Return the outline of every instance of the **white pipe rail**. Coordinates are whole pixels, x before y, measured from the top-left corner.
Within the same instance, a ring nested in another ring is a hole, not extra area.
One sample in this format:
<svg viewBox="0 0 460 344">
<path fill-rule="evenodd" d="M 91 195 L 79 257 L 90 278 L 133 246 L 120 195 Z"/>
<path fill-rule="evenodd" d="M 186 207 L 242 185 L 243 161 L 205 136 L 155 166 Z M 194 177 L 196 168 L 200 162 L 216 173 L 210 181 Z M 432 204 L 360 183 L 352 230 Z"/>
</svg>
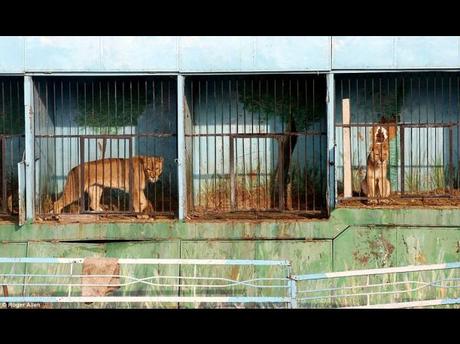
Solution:
<svg viewBox="0 0 460 344">
<path fill-rule="evenodd" d="M 210 276 L 197 275 L 191 276 L 184 275 L 184 270 L 177 275 L 171 274 L 143 276 L 134 276 L 126 272 L 115 275 L 85 275 L 75 271 L 75 265 L 84 263 L 85 258 L 16 257 L 0 257 L 0 264 L 33 264 L 39 266 L 40 271 L 46 270 L 48 265 L 52 267 L 61 264 L 70 268 L 69 273 L 32 273 L 0 273 L 0 284 L 9 287 L 22 287 L 22 295 L 0 296 L 0 303 L 80 303 L 84 302 L 115 303 L 139 303 L 148 302 L 171 303 L 221 303 L 225 304 L 240 303 L 268 303 L 273 304 L 280 303 L 292 306 L 293 299 L 290 289 L 293 282 L 289 279 L 290 269 L 290 261 L 284 260 L 207 259 L 137 259 L 125 258 L 117 260 L 120 267 L 131 266 L 159 265 L 164 266 L 193 266 L 196 274 L 198 265 L 205 268 L 216 267 Z M 251 267 L 260 266 L 277 268 L 277 275 L 273 277 L 257 277 L 242 279 L 227 276 L 223 270 L 225 266 Z M 110 287 L 125 288 L 135 285 L 140 286 L 144 295 L 96 296 L 79 296 L 82 287 Z M 110 280 L 115 276 L 120 282 L 91 283 L 83 282 L 82 278 L 99 278 L 104 277 Z M 238 294 L 228 296 L 229 288 L 238 287 Z M 38 287 L 42 289 L 37 293 L 46 295 L 36 295 L 36 289 L 29 296 L 30 290 Z M 65 288 L 67 292 L 57 291 L 58 287 Z M 192 296 L 188 295 L 192 287 L 194 291 Z M 265 295 L 265 290 L 272 293 Z M 33 279 L 40 279 L 36 283 Z"/>
</svg>

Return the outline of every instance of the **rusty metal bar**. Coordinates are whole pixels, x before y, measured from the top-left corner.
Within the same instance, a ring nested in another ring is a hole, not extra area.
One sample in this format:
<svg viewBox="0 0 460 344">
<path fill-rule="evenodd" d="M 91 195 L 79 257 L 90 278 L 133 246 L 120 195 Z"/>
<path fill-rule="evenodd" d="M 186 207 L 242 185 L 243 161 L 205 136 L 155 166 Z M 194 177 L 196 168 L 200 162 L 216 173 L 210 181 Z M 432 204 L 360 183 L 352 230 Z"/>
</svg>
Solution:
<svg viewBox="0 0 460 344">
<path fill-rule="evenodd" d="M 129 170 L 130 168 L 129 175 L 129 188 L 130 192 L 129 205 L 129 210 L 130 212 L 134 212 L 133 205 L 133 200 L 134 180 L 134 171 L 133 160 L 131 159 L 133 155 L 132 156 L 133 151 L 132 146 L 132 140 L 128 140 L 129 154 L 129 159 L 130 157 L 129 164 Z"/>
<path fill-rule="evenodd" d="M 80 213 L 84 213 L 85 211 L 85 204 L 84 200 L 85 190 L 85 171 L 84 166 L 85 160 L 84 156 L 85 148 L 85 137 L 81 135 L 80 140 Z"/>
<path fill-rule="evenodd" d="M 278 150 L 279 148 L 278 158 L 280 162 L 279 165 L 279 170 L 278 172 L 279 176 L 278 180 L 279 204 L 279 210 L 282 211 L 285 209 L 284 194 L 285 193 L 284 186 L 284 143 L 282 139 L 278 139 Z"/>
<path fill-rule="evenodd" d="M 453 176 L 454 172 L 453 159 L 453 126 L 450 126 L 449 129 L 449 193 L 452 194 L 453 192 Z"/>
<path fill-rule="evenodd" d="M 400 154 L 401 174 L 401 194 L 404 194 L 405 190 L 405 126 L 400 126 Z M 411 143 L 412 145 L 412 140 Z"/>
<path fill-rule="evenodd" d="M 6 147 L 5 138 L 0 136 L 1 150 L 2 153 L 1 162 L 2 182 L 2 210 L 5 214 L 7 211 L 7 205 L 8 201 L 7 197 L 7 186 L 6 165 L 5 161 L 6 157 Z"/>
<path fill-rule="evenodd" d="M 9 297 L 8 286 L 6 285 L 2 285 L 2 286 L 4 297 L 8 298 Z M 6 302 L 6 308 L 9 309 L 10 307 L 8 302 Z"/>
<path fill-rule="evenodd" d="M 234 210 L 236 209 L 236 187 L 235 166 L 235 162 L 234 141 L 235 139 L 234 134 L 229 136 L 230 146 L 230 153 L 229 151 L 230 159 L 230 166 L 229 164 L 230 169 L 231 199 L 231 209 Z"/>
</svg>

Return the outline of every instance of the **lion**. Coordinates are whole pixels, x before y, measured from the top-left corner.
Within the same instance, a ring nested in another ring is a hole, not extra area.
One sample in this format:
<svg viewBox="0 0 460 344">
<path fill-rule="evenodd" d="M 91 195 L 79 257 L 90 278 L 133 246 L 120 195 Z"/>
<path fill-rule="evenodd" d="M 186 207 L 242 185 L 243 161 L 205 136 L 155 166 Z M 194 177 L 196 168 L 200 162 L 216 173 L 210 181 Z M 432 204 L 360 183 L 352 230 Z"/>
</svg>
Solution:
<svg viewBox="0 0 460 344">
<path fill-rule="evenodd" d="M 366 175 L 361 185 L 362 193 L 366 196 L 370 198 L 380 197 L 385 198 L 389 197 L 391 191 L 390 182 L 387 177 L 387 170 L 389 154 L 389 144 L 387 140 L 382 142 L 375 142 L 372 146 L 371 151 L 368 156 Z"/>
<path fill-rule="evenodd" d="M 131 194 L 133 202 L 133 208 L 136 213 L 141 213 L 148 207 L 149 202 L 145 196 L 144 191 L 149 181 L 155 183 L 163 172 L 164 158 L 155 156 L 137 156 L 130 159 L 112 158 L 92 161 L 84 163 L 84 191 L 88 193 L 90 200 L 90 209 L 94 211 L 103 211 L 100 204 L 102 194 L 104 187 L 114 188 L 124 190 L 130 193 L 130 162 L 132 162 L 133 168 L 133 189 Z M 63 208 L 78 200 L 82 196 L 80 195 L 81 185 L 81 174 L 82 164 L 76 166 L 68 173 L 64 190 L 61 196 L 53 205 L 53 214 L 60 214 Z"/>
</svg>

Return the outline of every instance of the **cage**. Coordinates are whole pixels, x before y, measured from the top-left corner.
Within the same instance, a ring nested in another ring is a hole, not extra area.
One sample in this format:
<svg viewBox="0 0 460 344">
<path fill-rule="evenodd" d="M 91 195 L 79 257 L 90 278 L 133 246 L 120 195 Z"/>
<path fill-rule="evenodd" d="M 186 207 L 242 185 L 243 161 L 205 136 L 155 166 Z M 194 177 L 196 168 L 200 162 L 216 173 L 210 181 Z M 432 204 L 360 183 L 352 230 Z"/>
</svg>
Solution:
<svg viewBox="0 0 460 344">
<path fill-rule="evenodd" d="M 187 77 L 185 85 L 186 101 L 186 152 L 188 189 L 192 191 L 187 194 L 188 213 L 193 217 L 242 217 L 246 215 L 260 217 L 283 216 L 320 216 L 326 213 L 326 82 L 324 75 L 232 75 L 228 76 L 199 76 Z"/>
<path fill-rule="evenodd" d="M 47 77 L 34 77 L 35 141 L 35 206 L 36 216 L 43 219 L 72 214 L 92 214 L 117 216 L 134 215 L 172 217 L 177 209 L 177 179 L 176 174 L 177 140 L 176 79 L 171 77 Z"/>
<path fill-rule="evenodd" d="M 459 74 L 451 72 L 399 72 L 397 73 L 343 74 L 336 76 L 336 96 L 335 131 L 337 148 L 336 161 L 337 190 L 339 203 L 343 205 L 389 205 L 400 206 L 423 205 L 438 205 L 459 206 L 459 121 L 460 99 Z"/>
<path fill-rule="evenodd" d="M 1 149 L 0 168 L 1 183 L 0 184 L 0 216 L 5 219 L 13 215 L 17 215 L 19 211 L 18 192 L 18 169 L 17 164 L 22 160 L 25 147 L 24 124 L 24 87 L 23 78 L 19 77 L 0 77 L 0 145 Z"/>
</svg>

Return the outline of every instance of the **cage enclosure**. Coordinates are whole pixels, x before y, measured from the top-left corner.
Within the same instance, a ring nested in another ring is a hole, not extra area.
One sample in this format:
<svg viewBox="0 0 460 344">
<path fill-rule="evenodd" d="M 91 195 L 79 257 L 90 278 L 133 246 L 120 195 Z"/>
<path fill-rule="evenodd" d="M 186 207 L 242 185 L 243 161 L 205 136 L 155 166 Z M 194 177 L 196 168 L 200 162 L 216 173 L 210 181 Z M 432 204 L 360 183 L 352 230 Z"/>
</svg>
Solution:
<svg viewBox="0 0 460 344">
<path fill-rule="evenodd" d="M 324 215 L 326 210 L 325 193 L 326 187 L 326 86 L 325 77 L 321 75 L 279 75 L 233 76 L 193 76 L 186 79 L 186 149 L 188 192 L 187 204 L 189 216 L 198 218 L 209 217 L 239 218 L 250 217 L 299 217 Z"/>
<path fill-rule="evenodd" d="M 126 215 L 174 216 L 177 209 L 177 187 L 176 168 L 177 146 L 176 79 L 169 77 L 36 77 L 34 81 L 35 139 L 35 198 L 36 216 L 43 219 L 70 214 L 91 214 L 118 216 L 122 218 Z"/>
<path fill-rule="evenodd" d="M 17 164 L 22 160 L 25 147 L 24 132 L 24 85 L 23 78 L 19 77 L 0 77 L 0 145 L 1 149 L 0 170 L 1 181 L 0 186 L 0 218 L 4 220 L 14 220 L 14 217 L 19 213 L 18 190 L 18 169 Z"/>
<path fill-rule="evenodd" d="M 336 166 L 337 189 L 339 204 L 355 206 L 385 206 L 438 205 L 459 206 L 459 153 L 460 139 L 459 132 L 460 100 L 459 73 L 442 72 L 399 73 L 345 74 L 336 76 L 335 133 L 337 147 Z"/>
</svg>

